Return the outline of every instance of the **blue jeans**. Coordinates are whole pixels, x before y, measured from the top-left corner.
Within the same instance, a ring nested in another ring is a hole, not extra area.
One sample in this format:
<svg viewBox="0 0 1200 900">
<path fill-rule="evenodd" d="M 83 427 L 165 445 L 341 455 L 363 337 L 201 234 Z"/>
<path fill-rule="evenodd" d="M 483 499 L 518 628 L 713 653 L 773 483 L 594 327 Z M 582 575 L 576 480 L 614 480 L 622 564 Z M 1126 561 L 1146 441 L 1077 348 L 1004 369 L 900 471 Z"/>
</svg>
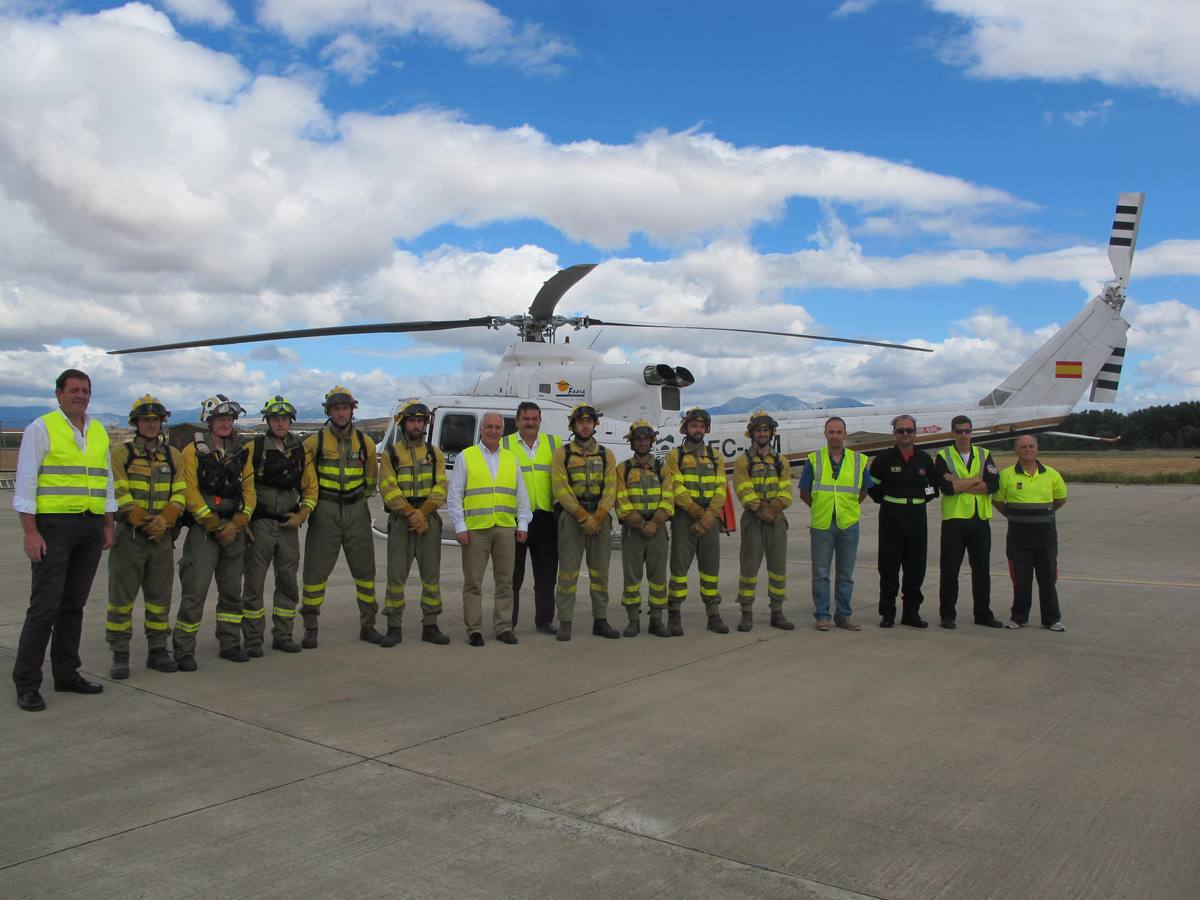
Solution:
<svg viewBox="0 0 1200 900">
<path fill-rule="evenodd" d="M 859 525 L 856 523 L 844 529 L 834 527 L 826 530 L 810 529 L 810 546 L 812 570 L 812 593 L 816 620 L 828 619 L 830 599 L 830 570 L 836 552 L 836 619 L 846 619 L 852 615 L 851 599 L 853 587 L 853 575 L 859 538 Z"/>
</svg>

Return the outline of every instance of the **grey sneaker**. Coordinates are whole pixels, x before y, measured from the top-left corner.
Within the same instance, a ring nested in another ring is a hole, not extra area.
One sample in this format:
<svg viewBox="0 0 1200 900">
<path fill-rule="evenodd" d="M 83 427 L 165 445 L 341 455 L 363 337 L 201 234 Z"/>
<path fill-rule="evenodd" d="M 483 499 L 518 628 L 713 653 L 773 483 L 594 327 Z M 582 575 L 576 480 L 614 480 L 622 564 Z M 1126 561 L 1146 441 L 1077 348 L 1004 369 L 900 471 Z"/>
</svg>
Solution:
<svg viewBox="0 0 1200 900">
<path fill-rule="evenodd" d="M 1058 621 L 1044 627 L 1053 632 L 1064 632 L 1066 631 L 1065 627 L 1061 621 Z"/>
<path fill-rule="evenodd" d="M 1019 629 L 1025 627 L 1022 623 L 1018 623 L 1012 620 L 1011 620 L 1004 626 L 1008 629 Z"/>
</svg>

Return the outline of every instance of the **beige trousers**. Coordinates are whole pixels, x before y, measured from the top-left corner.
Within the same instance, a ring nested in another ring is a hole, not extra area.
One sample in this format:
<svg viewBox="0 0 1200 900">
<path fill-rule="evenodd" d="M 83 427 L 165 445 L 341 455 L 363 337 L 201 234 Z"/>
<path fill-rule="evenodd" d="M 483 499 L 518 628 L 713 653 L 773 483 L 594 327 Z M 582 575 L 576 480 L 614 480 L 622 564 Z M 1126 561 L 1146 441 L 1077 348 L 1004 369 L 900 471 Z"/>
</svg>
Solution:
<svg viewBox="0 0 1200 900">
<path fill-rule="evenodd" d="M 493 627 L 497 635 L 512 630 L 513 585 L 516 539 L 514 528 L 498 527 L 470 530 L 468 543 L 462 547 L 463 591 L 463 606 L 464 622 L 468 634 L 481 631 L 482 609 L 482 583 L 489 559 L 491 560 L 494 589 Z"/>
</svg>

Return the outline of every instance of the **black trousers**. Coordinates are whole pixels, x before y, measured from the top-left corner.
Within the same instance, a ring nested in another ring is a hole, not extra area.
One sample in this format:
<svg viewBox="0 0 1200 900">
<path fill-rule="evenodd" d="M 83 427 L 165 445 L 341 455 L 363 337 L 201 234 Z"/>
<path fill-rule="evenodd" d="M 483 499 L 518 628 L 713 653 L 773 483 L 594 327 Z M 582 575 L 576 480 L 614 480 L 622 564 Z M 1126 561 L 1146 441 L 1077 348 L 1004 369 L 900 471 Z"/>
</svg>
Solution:
<svg viewBox="0 0 1200 900">
<path fill-rule="evenodd" d="M 895 618 L 897 594 L 902 594 L 902 618 L 917 618 L 923 598 L 921 587 L 924 581 L 927 557 L 927 523 L 925 506 L 893 504 L 885 501 L 880 508 L 878 568 L 880 578 L 879 612 L 882 617 Z"/>
<path fill-rule="evenodd" d="M 514 568 L 512 622 L 513 628 L 517 626 L 521 589 L 524 583 L 527 555 L 532 557 L 536 627 L 551 626 L 555 616 L 555 593 L 558 566 L 557 521 L 553 511 L 537 510 L 532 513 L 526 543 L 516 543 L 516 554 Z"/>
<path fill-rule="evenodd" d="M 49 644 L 52 674 L 55 682 L 66 682 L 76 674 L 81 664 L 79 652 L 84 607 L 102 554 L 104 517 L 87 515 L 36 515 L 37 527 L 47 546 L 42 562 L 31 563 L 32 579 L 30 603 L 20 637 L 13 672 L 13 680 L 18 692 L 41 688 L 44 658 Z"/>
<path fill-rule="evenodd" d="M 1015 546 L 1011 541 L 1005 546 L 1014 591 L 1011 615 L 1012 621 L 1027 625 L 1032 605 L 1032 587 L 1035 576 L 1037 581 L 1042 625 L 1047 626 L 1058 622 L 1061 617 L 1056 587 L 1057 575 L 1057 543 L 1042 547 Z"/>
<path fill-rule="evenodd" d="M 990 622 L 994 617 L 990 607 L 990 566 L 991 536 L 990 521 L 976 517 L 968 519 L 943 519 L 941 525 L 940 570 L 939 600 L 941 621 L 956 621 L 956 607 L 959 591 L 959 574 L 965 553 L 970 564 L 974 622 L 979 623 Z"/>
</svg>

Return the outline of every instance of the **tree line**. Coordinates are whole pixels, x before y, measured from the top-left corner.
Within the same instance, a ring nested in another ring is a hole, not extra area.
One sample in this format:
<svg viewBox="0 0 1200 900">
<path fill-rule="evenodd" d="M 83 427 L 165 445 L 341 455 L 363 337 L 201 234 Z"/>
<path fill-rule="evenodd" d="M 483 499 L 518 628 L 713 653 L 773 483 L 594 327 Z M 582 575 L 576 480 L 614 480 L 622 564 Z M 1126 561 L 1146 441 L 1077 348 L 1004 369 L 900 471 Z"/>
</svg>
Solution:
<svg viewBox="0 0 1200 900">
<path fill-rule="evenodd" d="M 1200 448 L 1200 402 L 1184 402 L 1179 404 L 1149 407 L 1126 414 L 1112 410 L 1091 410 L 1072 414 L 1066 417 L 1057 430 L 1103 437 L 1120 437 L 1120 441 L 1112 444 L 1046 435 L 1038 437 L 1041 449 L 1070 451 L 1099 449 L 1110 451 L 1145 449 L 1177 449 Z"/>
</svg>

